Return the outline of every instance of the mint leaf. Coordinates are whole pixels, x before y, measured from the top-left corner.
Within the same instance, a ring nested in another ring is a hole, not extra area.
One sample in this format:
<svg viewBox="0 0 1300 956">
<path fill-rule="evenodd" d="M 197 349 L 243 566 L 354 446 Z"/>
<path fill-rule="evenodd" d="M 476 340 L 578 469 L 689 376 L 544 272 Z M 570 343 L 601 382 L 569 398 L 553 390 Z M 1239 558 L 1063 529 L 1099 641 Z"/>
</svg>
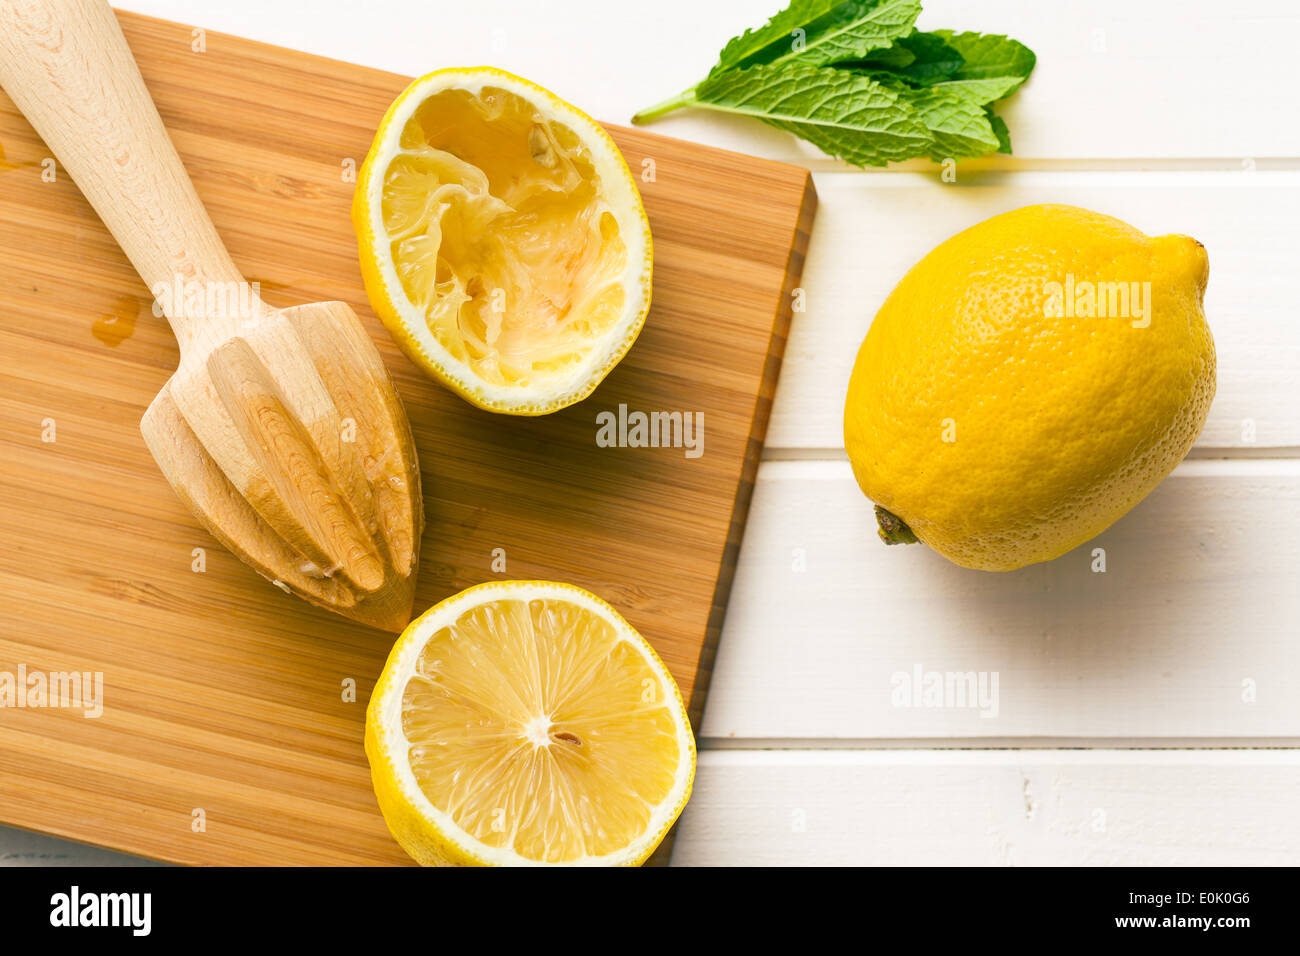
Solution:
<svg viewBox="0 0 1300 956">
<path fill-rule="evenodd" d="M 1012 76 L 981 79 L 956 79 L 930 85 L 928 89 L 956 94 L 968 98 L 980 106 L 1003 98 L 1019 87 L 1025 80 L 1021 77 Z"/>
<path fill-rule="evenodd" d="M 909 33 L 921 10 L 921 0 L 850 0 L 807 26 L 804 50 L 785 54 L 777 63 L 798 55 L 802 61 L 814 65 L 822 65 L 844 60 L 861 59 L 874 50 L 888 48 L 894 40 Z"/>
<path fill-rule="evenodd" d="M 875 141 L 870 137 L 805 123 L 768 119 L 768 124 L 793 134 L 813 145 L 828 155 L 859 167 L 883 167 L 892 162 L 899 162 L 928 154 L 928 148 L 909 144 L 914 140 L 904 139 L 889 139 Z"/>
<path fill-rule="evenodd" d="M 813 66 L 862 57 L 872 50 L 888 48 L 896 38 L 907 35 L 921 9 L 920 0 L 843 0 L 830 4 L 816 0 L 796 0 L 788 8 L 775 16 L 763 27 L 746 33 L 727 43 L 710 75 L 715 75 L 729 68 L 788 62 L 794 59 Z"/>
<path fill-rule="evenodd" d="M 943 30 L 935 33 L 960 54 L 965 62 L 959 71 L 953 75 L 953 79 L 975 79 L 1005 77 L 1018 77 L 1022 82 L 1031 72 L 1036 62 L 1035 54 L 1020 42 L 1002 35 L 967 32 L 961 33 Z"/>
<path fill-rule="evenodd" d="M 711 71 L 711 75 L 754 59 L 767 50 L 770 54 L 769 59 L 773 59 L 781 53 L 793 48 L 795 30 L 823 16 L 842 4 L 844 0 L 793 0 L 789 7 L 775 15 L 762 27 L 746 31 L 728 42 L 720 53 L 718 62 Z M 783 49 L 774 51 L 779 44 Z"/>
<path fill-rule="evenodd" d="M 965 61 L 959 52 L 935 33 L 914 32 L 910 35 L 899 39 L 895 44 L 912 55 L 913 62 L 898 72 L 904 78 L 922 85 L 949 79 L 963 66 Z"/>
<path fill-rule="evenodd" d="M 1035 63 L 1034 53 L 1016 41 L 1002 36 L 971 33 L 959 34 L 952 43 L 945 36 L 952 37 L 951 30 L 931 33 L 917 32 L 897 40 L 888 50 L 877 51 L 860 61 L 835 64 L 840 67 L 860 69 L 887 69 L 911 83 L 924 86 L 962 82 L 975 83 L 1004 83 L 1006 88 L 996 98 L 1008 95 L 1021 85 Z M 969 63 L 959 48 L 976 58 Z M 986 89 L 972 85 L 972 91 Z"/>
<path fill-rule="evenodd" d="M 874 82 L 895 92 L 904 93 L 913 91 L 917 89 L 899 77 L 897 73 L 883 68 L 875 64 L 860 60 L 861 64 L 835 64 L 834 68 L 841 72 L 847 72 L 868 78 Z"/>
<path fill-rule="evenodd" d="M 964 94 L 933 86 L 903 93 L 903 98 L 913 109 L 916 116 L 931 133 L 933 141 L 926 154 L 933 160 L 958 159 L 980 156 L 1000 150 L 1001 143 L 982 104 Z"/>
<path fill-rule="evenodd" d="M 1024 45 L 1003 35 L 915 30 L 921 0 L 792 0 L 762 27 L 747 30 L 727 43 L 705 81 L 634 116 L 633 123 L 644 123 L 686 106 L 748 115 L 807 140 L 831 155 L 858 165 L 880 165 L 925 155 L 937 160 L 1011 151 L 1009 131 L 990 105 L 1016 91 L 1035 66 L 1035 55 Z"/>
<path fill-rule="evenodd" d="M 991 106 L 985 106 L 984 108 L 994 133 L 998 139 L 999 143 L 998 153 L 1011 154 L 1012 150 L 1009 131 L 1003 119 L 996 115 Z"/>
<path fill-rule="evenodd" d="M 926 154 L 933 139 L 899 94 L 865 76 L 831 68 L 788 63 L 779 65 L 763 64 L 710 76 L 694 90 L 698 106 L 754 116 L 804 138 L 829 154 L 860 166 L 884 164 Z"/>
<path fill-rule="evenodd" d="M 916 62 L 917 57 L 902 45 L 903 41 L 899 40 L 889 47 L 872 52 L 864 60 L 844 62 L 833 64 L 838 68 L 882 69 L 900 73 Z"/>
</svg>

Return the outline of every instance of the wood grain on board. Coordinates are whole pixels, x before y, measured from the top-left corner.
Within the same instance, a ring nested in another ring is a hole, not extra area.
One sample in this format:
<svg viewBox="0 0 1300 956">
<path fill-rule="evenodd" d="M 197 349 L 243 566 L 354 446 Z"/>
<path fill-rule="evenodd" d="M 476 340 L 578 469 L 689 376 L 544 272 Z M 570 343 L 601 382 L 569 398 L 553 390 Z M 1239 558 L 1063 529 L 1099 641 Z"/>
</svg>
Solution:
<svg viewBox="0 0 1300 956">
<path fill-rule="evenodd" d="M 143 446 L 137 424 L 144 409 L 177 364 L 177 346 L 138 277 L 67 176 L 45 162 L 49 152 L 6 98 L 0 101 L 0 670 L 103 672 L 103 715 L 92 719 L 73 709 L 3 709 L 0 718 L 0 821 L 175 862 L 223 864 L 401 863 L 405 858 L 378 817 L 361 745 L 365 703 L 393 638 L 285 596 L 215 544 L 174 496 Z M 212 33 L 197 52 L 189 26 L 119 14 L 146 81 L 203 200 L 238 265 L 274 306 L 339 298 L 357 309 L 388 363 L 411 418 L 424 476 L 426 523 L 417 610 L 481 580 L 547 577 L 585 586 L 617 606 L 665 658 L 698 720 L 755 475 L 816 199 L 806 170 L 611 127 L 641 186 L 655 239 L 655 304 L 639 342 L 590 400 L 544 419 L 517 419 L 478 411 L 425 378 L 393 346 L 364 300 L 348 212 L 355 170 L 385 109 L 408 78 Z M 703 414 L 703 455 L 688 459 L 683 448 L 602 448 L 596 444 L 596 414 L 620 407 Z"/>
</svg>

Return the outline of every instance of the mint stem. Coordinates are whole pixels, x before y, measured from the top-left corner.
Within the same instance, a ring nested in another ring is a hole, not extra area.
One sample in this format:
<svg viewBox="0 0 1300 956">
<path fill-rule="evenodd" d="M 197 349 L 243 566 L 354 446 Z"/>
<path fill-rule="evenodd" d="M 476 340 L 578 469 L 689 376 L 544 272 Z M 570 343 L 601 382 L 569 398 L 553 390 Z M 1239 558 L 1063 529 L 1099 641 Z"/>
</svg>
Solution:
<svg viewBox="0 0 1300 956">
<path fill-rule="evenodd" d="M 695 103 L 695 87 L 692 88 L 639 112 L 632 117 L 632 122 L 637 125 L 653 121 L 672 111 Z"/>
</svg>

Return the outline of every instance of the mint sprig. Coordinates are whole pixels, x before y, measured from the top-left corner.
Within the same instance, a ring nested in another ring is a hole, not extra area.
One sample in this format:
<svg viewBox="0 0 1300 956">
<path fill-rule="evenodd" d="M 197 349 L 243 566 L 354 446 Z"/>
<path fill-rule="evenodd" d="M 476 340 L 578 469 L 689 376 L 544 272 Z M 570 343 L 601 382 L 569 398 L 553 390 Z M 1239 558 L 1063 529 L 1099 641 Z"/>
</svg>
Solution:
<svg viewBox="0 0 1300 956">
<path fill-rule="evenodd" d="M 915 30 L 921 0 L 796 0 L 762 26 L 743 33 L 726 43 L 709 75 L 696 86 L 633 117 L 634 123 L 645 123 L 685 106 L 748 115 L 797 135 L 831 155 L 858 166 L 879 166 L 912 158 L 957 159 L 1011 151 L 1009 132 L 992 105 L 1020 87 L 1033 69 L 1036 57 L 1026 46 L 1003 35 Z"/>
<path fill-rule="evenodd" d="M 696 93 L 714 109 L 753 116 L 800 136 L 827 152 L 860 162 L 903 160 L 924 151 L 932 139 L 917 110 L 908 104 L 903 95 L 863 74 L 796 63 L 762 64 L 712 75 L 696 87 Z M 862 152 L 863 143 L 871 143 L 870 152 Z"/>
</svg>

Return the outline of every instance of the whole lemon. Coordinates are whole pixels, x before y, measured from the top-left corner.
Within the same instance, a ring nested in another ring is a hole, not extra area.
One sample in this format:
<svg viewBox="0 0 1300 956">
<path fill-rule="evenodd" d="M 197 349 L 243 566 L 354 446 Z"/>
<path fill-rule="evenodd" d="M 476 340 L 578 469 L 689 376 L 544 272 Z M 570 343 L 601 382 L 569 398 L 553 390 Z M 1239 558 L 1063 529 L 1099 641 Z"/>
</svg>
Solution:
<svg viewBox="0 0 1300 956">
<path fill-rule="evenodd" d="M 871 324 L 853 367 L 845 408 L 845 445 L 860 488 L 876 504 L 881 536 L 889 543 L 920 540 L 959 565 L 994 572 L 1055 558 L 1102 532 L 1144 498 L 1186 455 L 1204 424 L 1215 390 L 1215 350 L 1202 307 L 1209 269 L 1204 246 L 1178 234 L 1151 237 L 1116 219 L 1076 207 L 1038 204 L 993 217 L 943 242 L 910 270 L 890 295 Z"/>
</svg>

